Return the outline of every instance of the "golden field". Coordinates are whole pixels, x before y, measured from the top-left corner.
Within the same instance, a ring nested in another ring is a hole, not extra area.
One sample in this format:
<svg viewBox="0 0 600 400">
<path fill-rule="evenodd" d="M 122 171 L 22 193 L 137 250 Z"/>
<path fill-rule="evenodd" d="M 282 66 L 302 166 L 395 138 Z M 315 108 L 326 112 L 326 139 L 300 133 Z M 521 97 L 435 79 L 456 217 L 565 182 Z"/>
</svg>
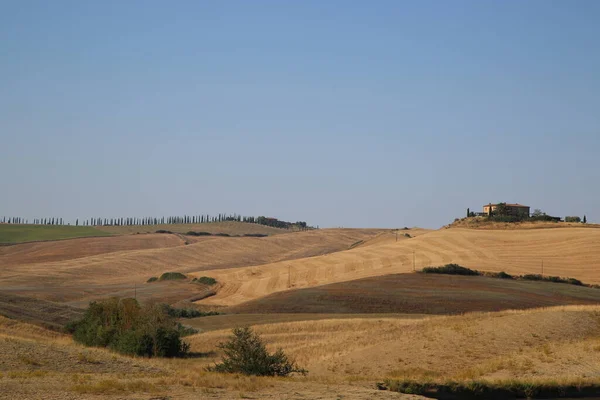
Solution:
<svg viewBox="0 0 600 400">
<path fill-rule="evenodd" d="M 409 378 L 434 381 L 478 379 L 492 381 L 518 379 L 527 381 L 600 382 L 600 289 L 547 282 L 506 281 L 484 277 L 431 276 L 412 272 L 426 266 L 454 263 L 484 271 L 504 271 L 511 274 L 541 273 L 542 261 L 545 274 L 577 278 L 586 283 L 600 284 L 600 230 L 587 227 L 558 225 L 548 229 L 474 229 L 459 227 L 436 230 L 330 229 L 285 233 L 264 237 L 190 237 L 180 234 L 147 234 L 77 239 L 0 247 L 0 312 L 14 319 L 0 318 L 0 398 L 45 399 L 180 399 L 213 398 L 296 399 L 317 398 L 326 399 L 417 398 L 421 397 L 376 390 L 375 383 L 387 378 Z M 186 359 L 150 359 L 122 356 L 103 349 L 83 348 L 68 336 L 42 327 L 61 324 L 92 300 L 117 295 L 181 305 L 212 308 L 229 314 L 180 321 L 202 331 L 187 338 L 194 356 Z M 288 378 L 256 378 L 206 372 L 205 368 L 221 358 L 215 345 L 227 338 L 233 326 L 253 325 L 272 351 L 280 346 L 310 374 Z M 148 278 L 169 271 L 183 272 L 191 277 L 210 276 L 219 282 L 213 287 L 182 281 L 146 283 Z"/>
</svg>

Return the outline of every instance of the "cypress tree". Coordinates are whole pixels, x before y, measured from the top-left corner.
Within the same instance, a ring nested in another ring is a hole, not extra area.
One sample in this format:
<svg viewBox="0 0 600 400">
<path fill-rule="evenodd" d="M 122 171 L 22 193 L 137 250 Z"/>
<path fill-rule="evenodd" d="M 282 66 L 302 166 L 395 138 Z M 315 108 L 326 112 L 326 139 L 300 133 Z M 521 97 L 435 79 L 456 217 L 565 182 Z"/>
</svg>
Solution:
<svg viewBox="0 0 600 400">
<path fill-rule="evenodd" d="M 470 217 L 470 208 L 467 208 L 467 217 Z"/>
<path fill-rule="evenodd" d="M 78 226 L 78 219 L 76 219 L 76 226 Z"/>
<path fill-rule="evenodd" d="M 587 223 L 587 219 L 585 214 L 582 221 L 585 225 Z"/>
</svg>

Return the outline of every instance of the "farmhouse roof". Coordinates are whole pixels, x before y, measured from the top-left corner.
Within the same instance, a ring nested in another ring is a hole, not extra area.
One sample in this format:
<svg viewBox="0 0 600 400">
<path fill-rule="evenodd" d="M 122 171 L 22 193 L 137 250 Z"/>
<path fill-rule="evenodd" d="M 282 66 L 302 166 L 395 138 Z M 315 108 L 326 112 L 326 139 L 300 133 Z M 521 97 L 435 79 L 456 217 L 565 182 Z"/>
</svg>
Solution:
<svg viewBox="0 0 600 400">
<path fill-rule="evenodd" d="M 524 205 L 517 203 L 512 204 L 510 203 L 506 203 L 506 206 L 513 207 L 530 208 L 529 206 Z M 484 207 L 491 205 L 498 205 L 494 203 L 488 203 L 490 204 L 485 204 Z"/>
</svg>

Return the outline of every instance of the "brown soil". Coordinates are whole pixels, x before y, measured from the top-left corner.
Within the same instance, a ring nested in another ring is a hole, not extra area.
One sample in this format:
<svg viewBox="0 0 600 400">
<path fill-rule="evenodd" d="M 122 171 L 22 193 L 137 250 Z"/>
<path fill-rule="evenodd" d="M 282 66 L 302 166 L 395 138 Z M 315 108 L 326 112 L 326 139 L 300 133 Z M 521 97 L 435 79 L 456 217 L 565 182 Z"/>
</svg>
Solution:
<svg viewBox="0 0 600 400">
<path fill-rule="evenodd" d="M 59 329 L 67 323 L 82 316 L 83 312 L 81 309 L 65 305 L 37 299 L 19 296 L 0 291 L 0 315 L 10 318 L 41 325 L 55 329 Z"/>
<path fill-rule="evenodd" d="M 0 267 L 17 264 L 21 265 L 37 263 L 42 263 L 75 259 L 97 255 L 129 250 L 137 250 L 166 248 L 184 245 L 185 241 L 179 235 L 163 234 L 144 234 L 113 237 L 80 238 L 67 240 L 26 243 L 0 247 Z"/>
<path fill-rule="evenodd" d="M 228 312 L 247 314 L 262 313 L 404 313 L 431 314 L 457 314 L 475 311 L 498 311 L 508 309 L 523 309 L 562 305 L 589 304 L 600 304 L 600 289 L 590 288 L 564 284 L 541 282 L 505 280 L 496 278 L 412 273 L 373 277 L 309 288 L 279 292 L 229 308 Z"/>
</svg>

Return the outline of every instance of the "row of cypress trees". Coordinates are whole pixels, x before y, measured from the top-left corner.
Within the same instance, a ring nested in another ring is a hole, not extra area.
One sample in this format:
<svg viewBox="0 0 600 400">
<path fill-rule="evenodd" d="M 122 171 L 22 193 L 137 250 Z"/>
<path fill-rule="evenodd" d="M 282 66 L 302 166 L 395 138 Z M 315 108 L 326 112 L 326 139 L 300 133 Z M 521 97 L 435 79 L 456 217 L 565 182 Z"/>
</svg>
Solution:
<svg viewBox="0 0 600 400">
<path fill-rule="evenodd" d="M 295 225 L 302 229 L 308 228 L 306 222 L 300 221 L 293 223 L 279 220 L 275 218 L 244 216 L 237 214 L 229 214 L 221 213 L 213 217 L 209 214 L 160 217 L 127 217 L 109 218 L 93 217 L 80 221 L 78 218 L 75 222 L 75 226 L 138 226 L 168 224 L 196 224 L 214 222 L 235 221 L 239 222 L 254 223 L 288 229 Z M 39 225 L 72 225 L 69 223 L 65 223 L 62 218 L 39 218 L 33 219 L 32 224 Z M 2 223 L 15 224 L 29 224 L 29 220 L 19 217 L 2 217 Z"/>
</svg>

